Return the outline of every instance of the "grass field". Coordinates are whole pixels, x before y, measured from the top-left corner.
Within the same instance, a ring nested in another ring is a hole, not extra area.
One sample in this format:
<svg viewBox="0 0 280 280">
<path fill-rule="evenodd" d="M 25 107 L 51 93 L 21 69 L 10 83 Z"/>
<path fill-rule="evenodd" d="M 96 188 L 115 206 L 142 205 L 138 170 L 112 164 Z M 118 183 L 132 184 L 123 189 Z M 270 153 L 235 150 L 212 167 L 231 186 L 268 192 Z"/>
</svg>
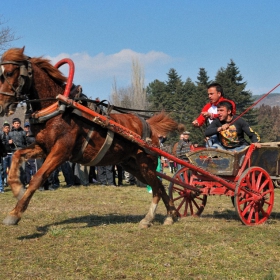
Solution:
<svg viewBox="0 0 280 280">
<path fill-rule="evenodd" d="M 206 207 L 200 218 L 189 217 L 183 219 L 171 226 L 162 226 L 166 209 L 161 201 L 153 227 L 143 230 L 138 229 L 138 224 L 148 210 L 152 198 L 145 188 L 126 186 L 120 188 L 91 185 L 86 187 L 61 188 L 55 191 L 36 192 L 23 218 L 17 226 L 8 226 L 0 225 L 0 265 L 0 279 L 280 279 L 280 190 L 275 190 L 276 196 L 274 209 L 268 223 L 254 227 L 247 227 L 242 225 L 229 198 L 224 196 L 212 196 L 208 198 Z M 15 205 L 16 201 L 12 196 L 11 190 L 0 195 L 1 214 L 0 219 L 3 220 L 5 216 Z"/>
</svg>

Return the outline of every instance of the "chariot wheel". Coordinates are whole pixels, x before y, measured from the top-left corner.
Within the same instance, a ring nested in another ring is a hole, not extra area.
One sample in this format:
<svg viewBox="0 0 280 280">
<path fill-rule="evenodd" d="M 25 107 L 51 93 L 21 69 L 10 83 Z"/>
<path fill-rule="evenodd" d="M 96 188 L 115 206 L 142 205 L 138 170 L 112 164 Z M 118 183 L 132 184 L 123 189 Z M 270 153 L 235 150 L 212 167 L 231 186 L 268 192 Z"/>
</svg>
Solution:
<svg viewBox="0 0 280 280">
<path fill-rule="evenodd" d="M 193 191 L 172 182 L 170 182 L 169 189 L 169 197 L 173 200 L 177 213 L 178 217 L 184 217 L 192 215 L 193 216 L 200 216 L 204 209 L 207 201 L 207 195 L 198 195 Z M 186 167 L 183 167 L 175 173 L 176 174 L 172 177 L 180 182 L 186 183 L 192 185 L 192 177 L 190 169 Z"/>
<path fill-rule="evenodd" d="M 273 206 L 274 202 L 274 188 L 273 183 L 268 173 L 263 169 L 259 167 L 254 166 L 249 168 L 243 172 L 237 183 L 235 191 L 235 198 L 234 202 L 236 210 L 243 224 L 250 226 L 258 225 L 264 223 L 269 217 L 272 211 Z"/>
</svg>

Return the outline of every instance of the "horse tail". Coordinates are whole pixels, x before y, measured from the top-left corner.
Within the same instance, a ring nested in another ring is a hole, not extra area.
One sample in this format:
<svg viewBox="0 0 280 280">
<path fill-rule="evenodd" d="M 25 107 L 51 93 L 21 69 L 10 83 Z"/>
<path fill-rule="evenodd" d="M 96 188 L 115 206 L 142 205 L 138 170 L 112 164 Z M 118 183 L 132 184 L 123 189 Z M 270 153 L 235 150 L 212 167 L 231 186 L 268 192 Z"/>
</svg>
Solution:
<svg viewBox="0 0 280 280">
<path fill-rule="evenodd" d="M 169 117 L 169 115 L 164 112 L 162 112 L 160 113 L 155 115 L 149 119 L 148 118 L 147 122 L 151 127 L 152 130 L 155 134 L 160 135 L 166 136 L 169 132 L 176 131 L 180 132 L 181 133 L 185 130 L 185 126 L 183 124 L 179 124 L 175 121 Z"/>
</svg>

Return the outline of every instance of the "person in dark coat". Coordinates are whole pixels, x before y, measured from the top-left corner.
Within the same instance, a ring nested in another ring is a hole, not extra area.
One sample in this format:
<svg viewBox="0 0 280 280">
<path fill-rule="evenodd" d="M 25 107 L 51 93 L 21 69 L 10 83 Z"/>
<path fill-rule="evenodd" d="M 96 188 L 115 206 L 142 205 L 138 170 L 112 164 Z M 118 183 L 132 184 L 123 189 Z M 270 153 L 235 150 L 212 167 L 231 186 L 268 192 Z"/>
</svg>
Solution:
<svg viewBox="0 0 280 280">
<path fill-rule="evenodd" d="M 105 186 L 106 185 L 114 185 L 114 184 L 113 176 L 112 165 L 108 166 L 97 166 L 97 174 L 98 180 L 101 184 Z"/>
<path fill-rule="evenodd" d="M 26 135 L 26 133 L 21 126 L 21 120 L 18 118 L 14 118 L 12 122 L 12 128 L 10 133 L 9 134 L 9 138 L 10 136 L 9 143 L 13 154 L 16 150 L 18 150 L 24 148 L 27 146 Z M 24 171 L 25 167 L 25 163 L 23 163 L 23 164 L 20 168 L 20 179 L 23 185 L 24 185 L 25 181 L 25 173 Z"/>
<path fill-rule="evenodd" d="M 9 142 L 10 138 L 9 134 L 10 130 L 10 125 L 8 122 L 4 122 L 3 127 L 1 132 L 0 130 L 0 136 L 1 142 L 5 149 L 6 154 L 3 158 L 2 156 L 2 173 L 3 185 L 3 189 L 4 191 L 4 187 L 7 186 L 7 174 L 10 168 L 12 155 L 12 151 Z"/>
<path fill-rule="evenodd" d="M 187 153 L 189 153 L 191 149 L 192 144 L 189 138 L 190 132 L 186 131 L 182 133 L 182 139 L 180 139 L 177 146 L 176 153 L 177 157 L 185 161 L 189 161 L 188 156 L 187 158 Z M 178 170 L 182 167 L 179 163 L 178 165 Z"/>
<path fill-rule="evenodd" d="M 231 103 L 227 101 L 222 101 L 217 104 L 218 112 L 218 117 L 206 128 L 205 132 L 205 136 L 209 137 L 213 135 L 217 135 L 218 142 L 217 142 L 211 147 L 231 151 L 238 151 L 243 150 L 248 144 L 244 136 L 245 133 L 248 136 L 250 140 L 257 148 L 261 147 L 259 135 L 253 130 L 245 120 L 233 114 L 233 108 Z"/>
</svg>

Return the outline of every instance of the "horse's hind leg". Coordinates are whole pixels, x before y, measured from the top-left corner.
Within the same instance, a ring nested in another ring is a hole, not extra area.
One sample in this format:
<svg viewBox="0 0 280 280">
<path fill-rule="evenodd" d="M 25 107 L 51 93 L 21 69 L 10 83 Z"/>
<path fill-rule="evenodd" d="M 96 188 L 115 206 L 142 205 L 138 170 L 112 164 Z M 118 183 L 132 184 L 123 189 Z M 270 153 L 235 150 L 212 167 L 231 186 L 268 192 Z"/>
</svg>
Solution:
<svg viewBox="0 0 280 280">
<path fill-rule="evenodd" d="M 157 178 L 156 174 L 152 175 L 153 174 L 149 174 L 149 177 L 147 181 L 149 185 L 151 185 L 153 193 L 153 198 L 148 212 L 145 217 L 145 218 L 140 221 L 140 228 L 146 228 L 152 225 L 152 223 L 155 217 L 157 205 L 162 197 L 164 203 L 167 210 L 167 216 L 164 222 L 164 225 L 172 225 L 177 218 L 176 210 L 173 203 L 170 199 L 166 192 L 166 191 L 161 181 Z"/>
<path fill-rule="evenodd" d="M 164 187 L 162 183 L 158 178 L 155 171 L 157 163 L 157 159 L 153 157 L 143 153 L 139 153 L 137 156 L 137 162 L 128 162 L 124 165 L 122 164 L 127 171 L 131 173 L 135 176 L 141 181 L 148 184 L 152 187 L 153 195 L 152 201 L 147 214 L 140 222 L 139 227 L 142 228 L 147 228 L 151 226 L 155 217 L 157 206 L 161 198 L 163 199 L 165 206 L 167 210 L 167 217 L 164 223 L 165 225 L 172 224 L 176 216 L 176 210 L 172 202 L 166 192 Z"/>
</svg>

